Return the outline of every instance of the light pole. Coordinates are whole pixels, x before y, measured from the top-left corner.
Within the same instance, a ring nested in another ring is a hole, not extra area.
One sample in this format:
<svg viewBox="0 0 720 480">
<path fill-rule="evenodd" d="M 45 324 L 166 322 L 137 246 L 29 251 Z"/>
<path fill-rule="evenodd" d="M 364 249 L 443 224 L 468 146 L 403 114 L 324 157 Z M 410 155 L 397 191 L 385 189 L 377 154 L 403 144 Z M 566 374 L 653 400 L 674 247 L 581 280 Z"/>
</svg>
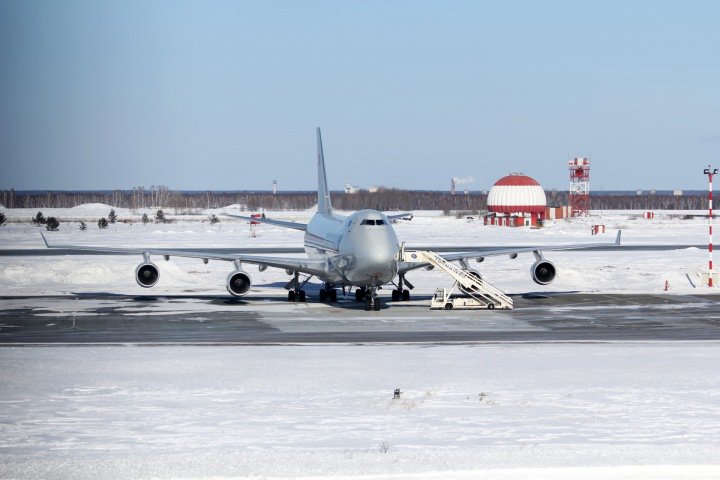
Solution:
<svg viewBox="0 0 720 480">
<path fill-rule="evenodd" d="M 712 195 L 713 191 L 712 186 L 712 176 L 718 173 L 718 169 L 712 169 L 711 165 L 708 165 L 708 168 L 704 169 L 704 174 L 708 175 L 709 185 L 709 193 L 708 198 L 709 212 L 708 216 L 709 228 L 709 244 L 708 248 L 709 256 L 709 264 L 708 287 L 713 287 L 713 256 L 712 227 L 713 220 L 712 209 Z"/>
</svg>

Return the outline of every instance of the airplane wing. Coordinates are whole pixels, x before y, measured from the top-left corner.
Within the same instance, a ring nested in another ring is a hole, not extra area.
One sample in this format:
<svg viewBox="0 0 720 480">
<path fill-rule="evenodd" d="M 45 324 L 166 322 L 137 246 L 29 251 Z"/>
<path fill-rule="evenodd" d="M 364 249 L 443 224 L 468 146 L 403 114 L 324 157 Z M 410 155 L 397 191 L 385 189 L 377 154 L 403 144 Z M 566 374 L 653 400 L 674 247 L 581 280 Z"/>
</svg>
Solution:
<svg viewBox="0 0 720 480">
<path fill-rule="evenodd" d="M 251 217 L 240 215 L 224 213 L 222 215 L 234 218 L 244 219 L 253 222 L 264 223 L 278 226 L 288 228 L 305 231 L 307 226 L 307 224 L 286 221 L 276 220 L 266 218 L 256 217 Z"/>
<path fill-rule="evenodd" d="M 237 262 L 296 271 L 314 275 L 322 274 L 326 261 L 319 259 L 311 259 L 307 257 L 286 257 L 207 252 L 199 251 L 176 250 L 159 248 L 112 248 L 76 245 L 49 244 L 43 233 L 40 233 L 47 247 L 62 249 L 72 252 L 94 252 L 100 254 L 111 253 L 115 254 L 140 255 L 147 257 L 154 255 L 164 256 L 167 260 L 172 256 L 201 259 L 205 261 L 210 260 Z"/>
<path fill-rule="evenodd" d="M 388 219 L 392 221 L 399 220 L 411 220 L 413 219 L 413 215 L 411 213 L 407 212 L 402 212 L 404 213 L 394 214 L 385 214 Z"/>
<path fill-rule="evenodd" d="M 455 261 L 480 258 L 503 255 L 516 255 L 520 253 L 533 252 L 540 256 L 542 251 L 592 250 L 595 249 L 603 249 L 609 247 L 617 247 L 621 245 L 621 231 L 618 231 L 615 242 L 595 243 L 565 244 L 538 246 L 525 246 L 505 248 L 492 247 L 480 248 L 463 252 L 448 253 L 441 256 L 448 261 Z M 429 265 L 426 263 L 399 262 L 399 273 L 404 273 L 411 270 L 423 267 Z M 425 251 L 434 249 L 425 247 Z M 443 250 L 439 248 L 436 250 Z"/>
</svg>

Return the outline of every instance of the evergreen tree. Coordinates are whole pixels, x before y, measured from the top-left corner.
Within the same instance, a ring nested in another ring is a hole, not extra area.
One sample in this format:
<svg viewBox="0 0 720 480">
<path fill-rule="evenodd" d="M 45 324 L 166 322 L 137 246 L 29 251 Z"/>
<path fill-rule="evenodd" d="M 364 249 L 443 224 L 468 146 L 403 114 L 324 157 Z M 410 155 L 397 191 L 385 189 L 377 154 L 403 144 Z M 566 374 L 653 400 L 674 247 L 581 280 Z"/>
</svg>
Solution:
<svg viewBox="0 0 720 480">
<path fill-rule="evenodd" d="M 149 223 L 149 221 L 150 221 L 148 216 L 147 213 L 144 213 L 142 216 L 142 223 L 145 224 Z"/>
<path fill-rule="evenodd" d="M 166 223 L 166 218 L 164 213 L 162 209 L 159 209 L 156 213 L 155 217 L 155 221 L 158 223 Z"/>
<path fill-rule="evenodd" d="M 35 226 L 39 226 L 46 223 L 46 220 L 44 216 L 41 211 L 38 211 L 36 215 L 32 220 L 32 222 Z"/>
<path fill-rule="evenodd" d="M 117 217 L 116 213 L 114 209 L 111 209 L 108 216 L 109 223 L 113 224 L 116 223 Z"/>
<path fill-rule="evenodd" d="M 87 230 L 87 224 L 83 221 L 81 221 L 79 227 L 81 231 L 83 231 Z"/>
<path fill-rule="evenodd" d="M 105 229 L 108 227 L 108 223 L 107 219 L 103 217 L 98 222 L 98 227 L 101 229 Z"/>
<path fill-rule="evenodd" d="M 48 217 L 45 223 L 47 231 L 57 231 L 59 227 L 60 223 L 58 219 L 54 217 Z"/>
<path fill-rule="evenodd" d="M 6 222 L 6 218 L 5 214 L 0 212 L 0 226 L 4 225 Z"/>
</svg>

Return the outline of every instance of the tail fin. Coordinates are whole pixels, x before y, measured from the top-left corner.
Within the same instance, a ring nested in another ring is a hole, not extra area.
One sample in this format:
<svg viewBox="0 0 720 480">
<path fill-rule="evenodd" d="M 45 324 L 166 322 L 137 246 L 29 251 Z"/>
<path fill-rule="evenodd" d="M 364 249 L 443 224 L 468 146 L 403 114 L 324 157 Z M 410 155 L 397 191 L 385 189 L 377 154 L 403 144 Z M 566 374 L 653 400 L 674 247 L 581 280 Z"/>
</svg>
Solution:
<svg viewBox="0 0 720 480">
<path fill-rule="evenodd" d="M 319 127 L 317 127 L 317 146 L 318 168 L 318 213 L 327 214 L 331 213 L 332 210 L 330 197 L 327 183 L 324 160 L 323 149 L 322 144 L 321 131 Z"/>
</svg>

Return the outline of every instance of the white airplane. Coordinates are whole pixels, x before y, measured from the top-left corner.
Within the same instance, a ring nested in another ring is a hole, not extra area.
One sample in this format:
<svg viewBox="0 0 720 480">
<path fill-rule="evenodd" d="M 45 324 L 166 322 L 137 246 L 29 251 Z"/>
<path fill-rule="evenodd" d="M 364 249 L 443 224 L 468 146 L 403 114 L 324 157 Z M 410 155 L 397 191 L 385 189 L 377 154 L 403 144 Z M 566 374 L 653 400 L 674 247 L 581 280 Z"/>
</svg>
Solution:
<svg viewBox="0 0 720 480">
<path fill-rule="evenodd" d="M 401 246 L 391 221 L 409 217 L 408 213 L 389 215 L 372 209 L 360 210 L 346 217 L 333 212 L 327 183 L 320 128 L 317 130 L 318 208 L 308 224 L 227 214 L 229 216 L 304 231 L 304 244 L 307 258 L 179 251 L 159 248 L 109 248 L 73 245 L 50 245 L 43 234 L 46 247 L 102 253 L 140 254 L 144 258 L 135 271 L 136 281 L 140 286 L 150 288 L 159 281 L 159 268 L 150 261 L 151 255 L 163 255 L 166 260 L 173 256 L 229 261 L 234 263 L 234 270 L 227 277 L 226 284 L 229 294 L 239 297 L 248 294 L 252 284 L 250 275 L 242 268 L 242 264 L 256 264 L 262 272 L 269 267 L 284 269 L 293 278 L 288 285 L 288 300 L 304 302 L 307 298 L 303 287 L 314 275 L 324 283 L 320 293 L 320 301 L 337 301 L 337 288 L 356 287 L 355 300 L 365 302 L 365 308 L 379 310 L 381 305 L 377 293 L 378 289 L 399 277 L 392 294 L 392 300 L 409 300 L 411 294 L 404 286 L 414 287 L 404 278 L 407 271 L 431 265 L 416 262 L 407 263 L 400 260 Z M 523 252 L 534 252 L 536 261 L 531 268 L 532 279 L 542 286 L 554 281 L 556 271 L 554 265 L 542 256 L 542 250 L 570 250 L 612 246 L 621 244 L 619 231 L 615 243 L 514 247 L 508 248 L 482 247 L 466 252 L 449 253 L 442 256 L 447 261 L 457 261 L 474 275 L 480 274 L 468 267 L 468 259 L 482 260 L 487 256 L 508 255 L 512 258 Z M 308 276 L 301 283 L 300 274 Z"/>
</svg>

